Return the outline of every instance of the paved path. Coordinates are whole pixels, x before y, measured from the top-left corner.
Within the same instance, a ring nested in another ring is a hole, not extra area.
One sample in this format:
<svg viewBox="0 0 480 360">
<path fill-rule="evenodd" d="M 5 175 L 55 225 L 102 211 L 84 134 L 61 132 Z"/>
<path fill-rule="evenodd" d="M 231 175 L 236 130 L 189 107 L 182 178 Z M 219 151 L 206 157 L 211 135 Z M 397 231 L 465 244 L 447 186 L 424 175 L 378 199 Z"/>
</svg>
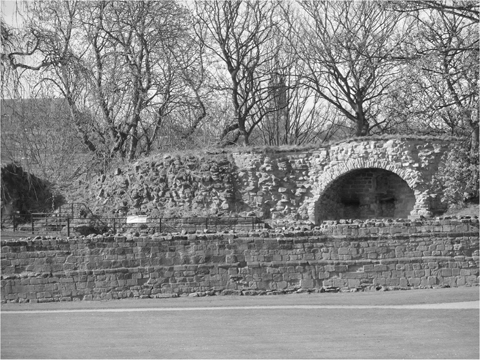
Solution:
<svg viewBox="0 0 480 360">
<path fill-rule="evenodd" d="M 465 302 L 442 303 L 407 305 L 286 305 L 282 306 L 277 305 L 253 306 L 223 306 L 201 307 L 187 307 L 147 308 L 118 308 L 88 309 L 60 309 L 38 310 L 11 310 L 3 311 L 2 315 L 35 314 L 70 313 L 114 313 L 137 312 L 158 312 L 181 311 L 221 311 L 244 310 L 295 310 L 308 309 L 312 310 L 317 309 L 398 309 L 451 309 L 479 309 L 480 304 L 479 301 L 463 301 Z"/>
<path fill-rule="evenodd" d="M 478 288 L 453 289 L 419 290 L 376 293 L 302 294 L 284 296 L 184 298 L 157 300 L 128 300 L 124 301 L 2 305 L 1 321 L 2 339 L 1 358 L 249 358 L 475 358 L 479 358 L 479 319 Z"/>
</svg>

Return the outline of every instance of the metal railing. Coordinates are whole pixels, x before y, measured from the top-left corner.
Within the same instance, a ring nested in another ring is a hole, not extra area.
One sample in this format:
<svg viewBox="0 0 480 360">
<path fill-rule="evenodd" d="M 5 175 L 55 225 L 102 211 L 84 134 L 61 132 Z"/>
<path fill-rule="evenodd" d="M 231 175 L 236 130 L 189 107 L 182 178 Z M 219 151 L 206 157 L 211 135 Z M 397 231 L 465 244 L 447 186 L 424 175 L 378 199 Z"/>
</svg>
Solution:
<svg viewBox="0 0 480 360">
<path fill-rule="evenodd" d="M 80 234 L 85 235 L 94 233 L 101 234 L 109 232 L 114 233 L 123 233 L 132 231 L 150 234 L 159 233 L 179 233 L 183 231 L 189 232 L 204 231 L 213 231 L 215 232 L 226 231 L 254 230 L 264 228 L 265 224 L 258 217 L 196 217 L 174 218 L 163 218 L 145 217 L 141 223 L 135 223 L 128 222 L 129 217 L 100 217 L 95 215 L 88 217 L 73 217 L 69 214 L 57 212 L 59 213 L 42 213 L 12 214 L 12 223 L 14 232 L 23 232 L 27 234 L 61 234 L 67 236 L 76 235 Z"/>
</svg>

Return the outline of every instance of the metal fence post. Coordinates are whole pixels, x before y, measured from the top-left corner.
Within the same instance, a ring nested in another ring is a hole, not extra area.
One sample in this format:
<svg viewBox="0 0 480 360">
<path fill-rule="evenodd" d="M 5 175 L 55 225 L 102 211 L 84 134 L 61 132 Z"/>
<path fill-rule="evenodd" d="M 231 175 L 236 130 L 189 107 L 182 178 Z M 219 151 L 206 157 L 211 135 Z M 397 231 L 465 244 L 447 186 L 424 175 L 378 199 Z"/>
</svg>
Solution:
<svg viewBox="0 0 480 360">
<path fill-rule="evenodd" d="M 208 230 L 209 223 L 208 218 L 209 220 L 208 215 L 205 219 L 205 229 Z"/>
<path fill-rule="evenodd" d="M 34 226 L 33 213 L 31 213 L 31 225 L 32 229 L 30 230 L 32 230 L 32 234 L 34 234 Z"/>
<path fill-rule="evenodd" d="M 159 233 L 163 232 L 162 231 L 162 218 L 159 218 Z"/>
<path fill-rule="evenodd" d="M 16 219 L 15 212 L 13 212 L 13 230 L 15 233 L 16 229 Z"/>
<path fill-rule="evenodd" d="M 67 237 L 70 237 L 70 219 L 71 218 L 67 217 Z"/>
<path fill-rule="evenodd" d="M 113 218 L 113 232 L 116 233 L 116 218 Z"/>
</svg>

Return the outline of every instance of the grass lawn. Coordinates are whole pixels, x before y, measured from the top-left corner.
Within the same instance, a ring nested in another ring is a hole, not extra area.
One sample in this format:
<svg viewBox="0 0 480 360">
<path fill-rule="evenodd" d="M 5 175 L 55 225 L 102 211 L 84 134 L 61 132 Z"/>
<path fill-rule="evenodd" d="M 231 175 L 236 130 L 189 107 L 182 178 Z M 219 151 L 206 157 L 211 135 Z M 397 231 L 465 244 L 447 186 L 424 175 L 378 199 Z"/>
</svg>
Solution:
<svg viewBox="0 0 480 360">
<path fill-rule="evenodd" d="M 478 300 L 478 287 L 466 288 L 399 291 L 391 292 L 295 295 L 282 296 L 185 298 L 158 300 L 132 300 L 122 301 L 39 304 L 2 304 L 1 329 L 1 358 L 479 358 L 479 309 L 417 309 L 353 308 L 358 305 L 396 305 L 431 304 Z M 324 308 L 267 308 L 281 305 L 345 305 L 345 308 L 328 309 Z M 88 309 L 117 309 L 126 312 L 92 312 Z M 59 313 L 55 309 L 66 310 L 78 309 L 88 311 Z M 28 313 L 29 310 L 53 310 L 46 313 Z M 262 306 L 262 308 L 238 308 L 243 306 Z M 203 308 L 215 308 L 208 312 Z M 128 309 L 144 309 L 133 312 Z M 162 311 L 151 310 L 159 307 Z"/>
</svg>

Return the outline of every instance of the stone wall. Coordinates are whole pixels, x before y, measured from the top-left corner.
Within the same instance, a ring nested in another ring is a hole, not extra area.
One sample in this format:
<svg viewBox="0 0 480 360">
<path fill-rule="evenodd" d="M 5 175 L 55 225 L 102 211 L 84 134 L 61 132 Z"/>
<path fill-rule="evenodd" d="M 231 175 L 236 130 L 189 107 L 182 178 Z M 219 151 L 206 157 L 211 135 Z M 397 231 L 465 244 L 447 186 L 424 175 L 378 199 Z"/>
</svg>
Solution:
<svg viewBox="0 0 480 360">
<path fill-rule="evenodd" d="M 169 297 L 185 294 L 193 295 L 236 294 L 248 295 L 285 293 L 296 291 L 319 291 L 393 289 L 446 286 L 473 286 L 479 283 L 479 219 L 458 219 L 454 218 L 423 221 L 329 221 L 310 230 L 300 228 L 280 231 L 260 231 L 244 233 L 217 233 L 165 234 L 155 237 L 94 236 L 71 239 L 40 238 L 1 242 L 1 297 L 2 301 L 38 302 L 128 298 Z"/>
<path fill-rule="evenodd" d="M 427 217 L 442 211 L 437 207 L 438 189 L 433 188 L 432 181 L 445 154 L 453 142 L 449 140 L 432 138 L 377 138 L 367 137 L 318 147 L 300 148 L 244 148 L 228 152 L 223 150 L 217 152 L 176 155 L 171 154 L 154 156 L 123 167 L 90 181 L 72 184 L 77 193 L 70 194 L 69 201 L 85 202 L 95 212 L 104 216 L 143 214 L 154 217 L 204 215 L 222 216 L 231 214 L 256 216 L 275 221 L 319 224 L 323 220 L 322 209 L 330 207 L 323 204 L 325 194 L 333 200 L 338 194 L 332 194 L 332 189 L 340 188 L 339 183 L 355 173 L 362 177 L 362 172 L 381 171 L 394 179 L 389 182 L 393 189 L 372 189 L 369 196 L 362 198 L 364 210 L 358 212 L 360 218 L 387 217 Z M 378 208 L 389 207 L 390 211 L 379 212 Z M 343 209 L 338 216 L 348 216 Z M 337 206 L 345 206 L 342 202 L 337 201 Z"/>
</svg>

